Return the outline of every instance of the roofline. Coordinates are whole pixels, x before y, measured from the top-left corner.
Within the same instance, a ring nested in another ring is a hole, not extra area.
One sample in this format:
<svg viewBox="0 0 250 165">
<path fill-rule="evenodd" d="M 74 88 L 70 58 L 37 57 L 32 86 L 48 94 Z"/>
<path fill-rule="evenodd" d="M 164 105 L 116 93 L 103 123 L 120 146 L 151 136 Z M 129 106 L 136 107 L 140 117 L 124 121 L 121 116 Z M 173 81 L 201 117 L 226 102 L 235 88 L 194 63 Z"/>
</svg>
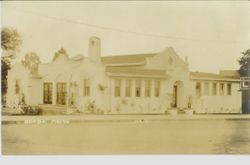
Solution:
<svg viewBox="0 0 250 165">
<path fill-rule="evenodd" d="M 126 74 L 116 73 L 106 72 L 107 75 L 111 77 L 126 77 L 141 78 L 156 78 L 165 79 L 169 77 L 167 75 L 163 76 L 155 75 L 148 75 L 138 74 L 140 75 Z"/>
<path fill-rule="evenodd" d="M 225 78 L 205 78 L 207 77 L 203 78 L 191 77 L 192 80 L 197 80 L 208 81 L 212 81 L 210 80 L 215 81 L 225 81 L 236 82 L 240 82 L 240 79 Z"/>
<path fill-rule="evenodd" d="M 113 55 L 107 55 L 101 56 L 101 58 L 105 57 L 103 58 L 107 57 L 109 58 L 112 57 L 117 57 L 132 56 L 139 56 L 152 55 L 153 56 L 158 54 L 161 52 L 156 52 L 152 53 L 145 53 L 131 54 L 127 54 Z"/>
<path fill-rule="evenodd" d="M 106 64 L 103 62 L 105 65 L 106 66 L 111 66 L 109 67 L 116 66 L 139 66 L 144 65 L 147 63 L 145 61 L 143 62 L 129 63 L 125 63 L 111 64 Z"/>
</svg>

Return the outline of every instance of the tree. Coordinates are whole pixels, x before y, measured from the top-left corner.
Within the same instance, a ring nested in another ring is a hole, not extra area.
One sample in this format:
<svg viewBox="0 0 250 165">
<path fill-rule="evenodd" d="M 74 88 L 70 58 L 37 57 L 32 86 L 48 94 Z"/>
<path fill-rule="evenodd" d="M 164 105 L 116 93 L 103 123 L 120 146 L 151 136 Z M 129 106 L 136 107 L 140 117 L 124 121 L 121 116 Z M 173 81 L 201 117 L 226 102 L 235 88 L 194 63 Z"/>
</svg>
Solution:
<svg viewBox="0 0 250 165">
<path fill-rule="evenodd" d="M 249 49 L 244 52 L 242 52 L 243 56 L 240 58 L 238 62 L 239 62 L 240 66 L 239 73 L 241 77 L 250 77 L 250 49 Z M 245 114 L 250 114 L 250 89 L 244 89 L 246 90 L 241 90 L 242 94 L 242 113 Z M 249 84 L 249 82 L 245 82 L 243 83 Z"/>
<path fill-rule="evenodd" d="M 1 46 L 2 50 L 1 63 L 1 71 L 2 69 L 1 76 L 2 76 L 1 79 L 2 87 L 1 85 L 2 91 L 2 96 L 7 93 L 7 77 L 8 71 L 10 68 L 10 64 L 12 60 L 16 57 L 16 53 L 19 52 L 20 47 L 22 43 L 22 39 L 20 34 L 19 33 L 16 29 L 4 27 L 1 31 Z M 4 97 L 2 97 L 2 102 L 3 102 Z"/>
<path fill-rule="evenodd" d="M 24 60 L 21 61 L 21 63 L 22 63 L 24 67 L 28 68 L 30 70 L 32 74 L 36 74 L 38 71 L 38 65 L 41 63 L 40 58 L 36 53 L 32 52 L 28 53 L 26 53 Z"/>
<path fill-rule="evenodd" d="M 19 50 L 22 43 L 22 39 L 21 36 L 17 30 L 9 27 L 6 27 L 2 29 L 1 34 L 1 47 L 3 51 L 3 54 L 2 58 L 5 59 L 11 59 L 15 58 L 16 54 Z"/>
<path fill-rule="evenodd" d="M 62 47 L 63 48 L 59 49 L 56 53 L 55 51 L 55 54 L 53 58 L 53 61 L 55 61 L 59 56 L 63 54 L 64 55 L 68 58 L 68 55 L 66 50 Z"/>
<path fill-rule="evenodd" d="M 8 71 L 10 68 L 10 67 L 9 63 L 4 60 L 1 60 L 1 70 L 2 68 L 1 75 L 1 79 L 2 87 L 1 85 L 2 89 L 2 94 L 5 94 L 7 91 L 7 77 Z"/>
<path fill-rule="evenodd" d="M 249 49 L 244 52 L 242 52 L 243 56 L 240 58 L 238 62 L 239 62 L 240 66 L 239 73 L 241 77 L 250 77 L 250 49 Z"/>
</svg>

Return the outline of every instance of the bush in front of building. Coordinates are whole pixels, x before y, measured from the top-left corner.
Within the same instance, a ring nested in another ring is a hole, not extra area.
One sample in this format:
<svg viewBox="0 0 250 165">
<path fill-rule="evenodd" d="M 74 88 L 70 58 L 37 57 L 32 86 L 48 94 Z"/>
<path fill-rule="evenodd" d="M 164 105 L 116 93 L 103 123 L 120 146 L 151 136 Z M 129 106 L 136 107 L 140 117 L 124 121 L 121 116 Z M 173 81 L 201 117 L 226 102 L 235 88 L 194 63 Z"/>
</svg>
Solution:
<svg viewBox="0 0 250 165">
<path fill-rule="evenodd" d="M 96 101 L 88 101 L 85 106 L 87 111 L 86 112 L 90 114 L 104 114 L 104 111 L 101 109 L 96 107 L 95 102 Z"/>
<path fill-rule="evenodd" d="M 26 115 L 42 115 L 43 114 L 43 110 L 41 108 L 37 107 L 33 107 L 29 105 L 22 105 L 21 108 L 22 111 L 21 114 Z"/>
</svg>

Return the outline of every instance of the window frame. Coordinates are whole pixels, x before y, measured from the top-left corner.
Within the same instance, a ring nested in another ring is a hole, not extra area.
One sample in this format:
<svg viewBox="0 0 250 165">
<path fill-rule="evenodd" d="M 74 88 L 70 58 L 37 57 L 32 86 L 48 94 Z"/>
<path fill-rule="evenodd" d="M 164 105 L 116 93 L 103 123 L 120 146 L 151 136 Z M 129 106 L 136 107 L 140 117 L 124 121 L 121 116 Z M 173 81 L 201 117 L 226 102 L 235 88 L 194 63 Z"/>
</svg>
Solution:
<svg viewBox="0 0 250 165">
<path fill-rule="evenodd" d="M 90 79 L 84 79 L 83 84 L 83 96 L 87 97 L 91 95 L 90 86 Z"/>
<path fill-rule="evenodd" d="M 215 96 L 217 95 L 217 84 L 218 83 L 214 82 L 212 84 L 212 95 Z"/>
<path fill-rule="evenodd" d="M 52 104 L 53 102 L 53 82 L 43 82 L 43 103 L 46 104 Z"/>
<path fill-rule="evenodd" d="M 224 96 L 225 94 L 225 84 L 223 83 L 219 83 L 219 94 L 220 96 Z M 222 88 L 221 89 L 221 87 L 222 87 Z"/>
<path fill-rule="evenodd" d="M 227 83 L 227 95 L 230 96 L 232 95 L 232 84 L 231 83 Z M 229 89 L 229 87 L 230 87 L 230 88 Z"/>
<path fill-rule="evenodd" d="M 204 94 L 205 96 L 209 96 L 210 92 L 209 91 L 209 84 L 211 83 L 208 82 L 204 82 Z"/>
<path fill-rule="evenodd" d="M 201 96 L 202 94 L 201 82 L 196 82 L 195 86 L 196 96 Z M 197 88 L 198 87 L 200 88 Z"/>
<path fill-rule="evenodd" d="M 132 81 L 130 79 L 126 79 L 125 82 L 125 96 L 127 97 L 131 97 L 131 91 Z"/>
<path fill-rule="evenodd" d="M 145 80 L 145 97 L 151 97 L 151 81 L 149 80 Z"/>
<path fill-rule="evenodd" d="M 114 96 L 117 97 L 121 97 L 121 79 L 115 79 L 114 82 Z"/>
<path fill-rule="evenodd" d="M 135 97 L 141 97 L 141 88 L 142 84 L 141 86 L 142 82 L 141 80 L 136 80 L 135 83 Z"/>
<path fill-rule="evenodd" d="M 161 82 L 160 80 L 155 80 L 154 83 L 154 96 L 156 97 L 160 97 L 160 94 Z"/>
</svg>

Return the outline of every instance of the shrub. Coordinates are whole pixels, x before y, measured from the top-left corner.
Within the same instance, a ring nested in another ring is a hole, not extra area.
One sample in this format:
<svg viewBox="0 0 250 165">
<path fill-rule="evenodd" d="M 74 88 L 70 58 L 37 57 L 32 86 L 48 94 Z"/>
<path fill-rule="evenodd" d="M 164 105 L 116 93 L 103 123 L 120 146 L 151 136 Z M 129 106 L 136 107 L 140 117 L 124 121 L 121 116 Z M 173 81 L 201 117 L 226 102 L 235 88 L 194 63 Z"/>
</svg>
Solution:
<svg viewBox="0 0 250 165">
<path fill-rule="evenodd" d="M 86 104 L 86 108 L 88 113 L 92 113 L 91 114 L 95 112 L 96 108 L 95 105 L 95 101 L 88 101 Z"/>
<path fill-rule="evenodd" d="M 43 111 L 41 108 L 37 107 L 33 107 L 29 105 L 24 105 L 21 107 L 23 111 L 24 116 L 25 115 L 42 115 Z"/>
</svg>

